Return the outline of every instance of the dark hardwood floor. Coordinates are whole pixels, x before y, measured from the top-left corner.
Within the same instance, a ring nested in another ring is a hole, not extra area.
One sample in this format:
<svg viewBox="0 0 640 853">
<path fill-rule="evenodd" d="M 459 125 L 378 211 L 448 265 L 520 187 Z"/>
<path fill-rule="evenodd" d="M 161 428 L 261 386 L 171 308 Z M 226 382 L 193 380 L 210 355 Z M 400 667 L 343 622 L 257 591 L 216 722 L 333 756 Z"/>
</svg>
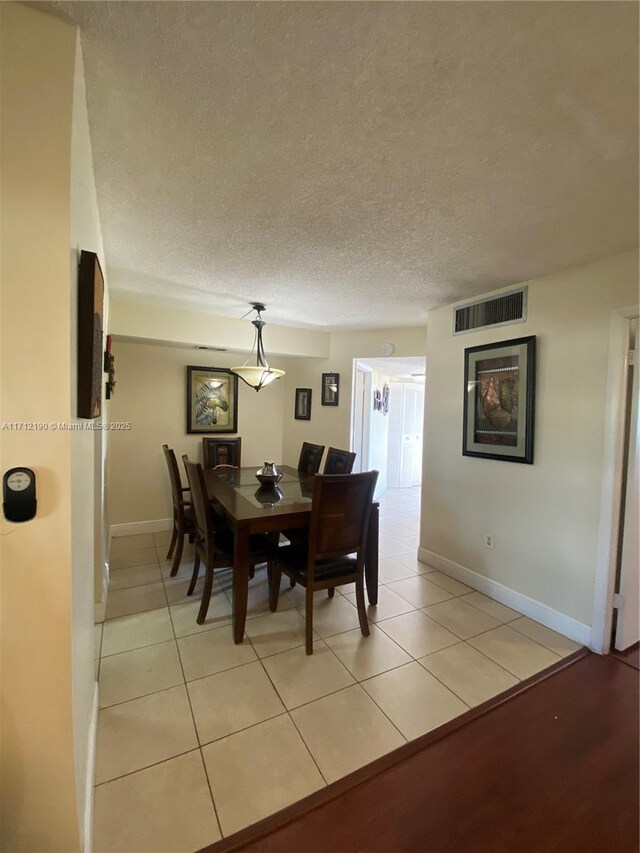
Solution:
<svg viewBox="0 0 640 853">
<path fill-rule="evenodd" d="M 206 849 L 211 853 L 308 853 L 483 853 L 488 850 L 503 853 L 637 853 L 639 844 L 638 707 L 638 670 L 617 658 L 589 654 L 484 713 L 469 712 L 463 726 L 444 730 L 444 736 L 427 735 L 277 814 Z"/>
<path fill-rule="evenodd" d="M 613 653 L 617 658 L 638 670 L 640 670 L 640 643 L 638 643 L 623 651 L 614 651 Z"/>
</svg>

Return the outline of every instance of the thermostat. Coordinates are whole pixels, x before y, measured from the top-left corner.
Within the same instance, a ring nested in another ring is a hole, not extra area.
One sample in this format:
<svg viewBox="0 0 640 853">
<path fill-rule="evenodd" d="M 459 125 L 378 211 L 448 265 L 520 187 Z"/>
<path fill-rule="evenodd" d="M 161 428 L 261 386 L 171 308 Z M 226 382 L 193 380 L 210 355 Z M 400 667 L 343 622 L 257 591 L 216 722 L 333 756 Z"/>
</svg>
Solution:
<svg viewBox="0 0 640 853">
<path fill-rule="evenodd" d="M 32 519 L 36 514 L 37 503 L 36 498 L 36 481 L 35 474 L 32 469 L 24 467 L 15 467 L 8 470 L 3 476 L 3 509 L 5 518 L 9 521 L 16 522 L 23 522 Z"/>
</svg>

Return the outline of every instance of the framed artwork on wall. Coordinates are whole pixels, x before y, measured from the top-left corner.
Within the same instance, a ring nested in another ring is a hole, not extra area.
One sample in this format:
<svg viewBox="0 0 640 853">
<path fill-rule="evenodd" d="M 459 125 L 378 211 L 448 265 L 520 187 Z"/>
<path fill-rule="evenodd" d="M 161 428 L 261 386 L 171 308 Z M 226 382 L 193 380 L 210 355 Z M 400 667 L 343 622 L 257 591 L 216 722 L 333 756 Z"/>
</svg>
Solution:
<svg viewBox="0 0 640 853">
<path fill-rule="evenodd" d="M 97 253 L 83 250 L 80 256 L 78 275 L 78 336 L 77 365 L 77 417 L 92 419 L 99 417 L 101 413 L 103 358 L 103 319 L 104 281 Z"/>
<path fill-rule="evenodd" d="M 295 419 L 306 420 L 311 420 L 311 414 L 312 388 L 296 388 L 295 393 L 295 404 L 294 415 Z"/>
<path fill-rule="evenodd" d="M 339 406 L 339 374 L 335 373 L 322 373 L 322 383 L 321 404 L 324 406 Z"/>
<path fill-rule="evenodd" d="M 227 368 L 187 366 L 187 433 L 194 434 L 236 433 L 238 412 L 238 377 Z"/>
<path fill-rule="evenodd" d="M 463 455 L 529 464 L 533 464 L 535 391 L 536 336 L 529 336 L 465 349 L 464 382 Z"/>
</svg>

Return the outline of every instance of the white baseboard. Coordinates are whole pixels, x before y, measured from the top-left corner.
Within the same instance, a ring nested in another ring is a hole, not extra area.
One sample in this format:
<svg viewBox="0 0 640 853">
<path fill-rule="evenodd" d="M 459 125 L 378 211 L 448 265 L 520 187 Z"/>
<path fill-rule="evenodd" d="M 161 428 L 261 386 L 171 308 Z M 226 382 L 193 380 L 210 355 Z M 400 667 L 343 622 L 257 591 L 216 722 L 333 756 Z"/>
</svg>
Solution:
<svg viewBox="0 0 640 853">
<path fill-rule="evenodd" d="M 591 627 L 563 614 L 540 602 L 435 553 L 423 547 L 418 548 L 418 560 L 435 568 L 481 592 L 501 603 L 514 609 L 553 630 L 589 648 L 591 641 Z"/>
<path fill-rule="evenodd" d="M 110 532 L 112 537 L 117 537 L 148 533 L 163 532 L 172 529 L 173 522 L 171 518 L 159 519 L 147 521 L 111 525 Z"/>
<path fill-rule="evenodd" d="M 92 853 L 93 845 L 93 819 L 94 787 L 96 744 L 99 704 L 98 682 L 96 680 L 95 685 L 91 718 L 88 738 L 87 765 L 85 785 L 85 806 L 83 836 L 83 853 Z"/>
</svg>

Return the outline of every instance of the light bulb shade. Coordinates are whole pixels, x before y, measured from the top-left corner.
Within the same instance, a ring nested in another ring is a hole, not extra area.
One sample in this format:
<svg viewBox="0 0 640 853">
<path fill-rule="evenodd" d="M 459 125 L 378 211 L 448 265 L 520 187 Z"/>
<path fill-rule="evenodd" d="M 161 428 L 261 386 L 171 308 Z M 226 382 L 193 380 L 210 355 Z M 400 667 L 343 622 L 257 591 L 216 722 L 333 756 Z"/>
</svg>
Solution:
<svg viewBox="0 0 640 853">
<path fill-rule="evenodd" d="M 232 367 L 231 371 L 236 374 L 248 385 L 258 391 L 264 386 L 285 375 L 285 371 L 258 365 L 256 366 L 243 365 L 236 367 Z"/>
<path fill-rule="evenodd" d="M 257 312 L 257 317 L 251 322 L 256 331 L 254 347 L 252 351 L 256 353 L 256 365 L 245 364 L 237 367 L 230 368 L 232 372 L 236 374 L 248 385 L 258 391 L 264 386 L 285 375 L 285 371 L 271 368 L 266 360 L 262 338 L 262 330 L 265 324 L 259 312 L 265 310 L 263 304 L 253 303 L 254 308 Z"/>
</svg>

